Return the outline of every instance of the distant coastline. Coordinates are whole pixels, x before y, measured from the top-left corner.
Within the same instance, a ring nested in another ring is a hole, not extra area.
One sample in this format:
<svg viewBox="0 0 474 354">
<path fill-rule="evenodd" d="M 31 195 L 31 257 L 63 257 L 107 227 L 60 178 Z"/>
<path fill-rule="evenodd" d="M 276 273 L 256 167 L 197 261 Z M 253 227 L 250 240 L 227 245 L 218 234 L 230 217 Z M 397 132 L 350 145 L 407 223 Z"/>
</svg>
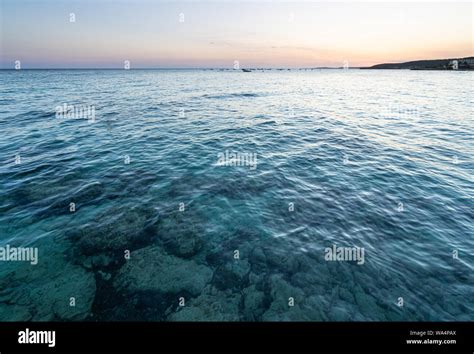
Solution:
<svg viewBox="0 0 474 354">
<path fill-rule="evenodd" d="M 387 63 L 379 64 L 369 67 L 362 67 L 359 69 L 398 69 L 421 70 L 474 70 L 474 57 L 466 57 L 464 58 L 441 59 L 429 60 L 422 60 L 412 61 L 400 63 Z"/>
</svg>

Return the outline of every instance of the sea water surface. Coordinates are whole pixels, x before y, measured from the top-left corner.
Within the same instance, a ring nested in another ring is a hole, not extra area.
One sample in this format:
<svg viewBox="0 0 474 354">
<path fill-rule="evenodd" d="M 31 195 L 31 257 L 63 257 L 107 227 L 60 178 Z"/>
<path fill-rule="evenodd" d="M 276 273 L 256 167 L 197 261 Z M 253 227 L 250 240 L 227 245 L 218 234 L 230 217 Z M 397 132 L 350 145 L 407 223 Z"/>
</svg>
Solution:
<svg viewBox="0 0 474 354">
<path fill-rule="evenodd" d="M 305 70 L 251 72 L 198 70 L 21 70 L 0 72 L 0 247 L 37 247 L 39 264 L 8 260 L 0 261 L 0 321 L 18 320 L 275 321 L 419 321 L 474 320 L 473 149 L 473 72 L 346 70 Z M 327 260 L 328 247 L 352 247 L 363 258 Z M 93 107 L 94 120 L 81 116 L 60 116 L 57 106 Z M 219 161 L 227 153 L 251 155 L 254 164 Z"/>
</svg>

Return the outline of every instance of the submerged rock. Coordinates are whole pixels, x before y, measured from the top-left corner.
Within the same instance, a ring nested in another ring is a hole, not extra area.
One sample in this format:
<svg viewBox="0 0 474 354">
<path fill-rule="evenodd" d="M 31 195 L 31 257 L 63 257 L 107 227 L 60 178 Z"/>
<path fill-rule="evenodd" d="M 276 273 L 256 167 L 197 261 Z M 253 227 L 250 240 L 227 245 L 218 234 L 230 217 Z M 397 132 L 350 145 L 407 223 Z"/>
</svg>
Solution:
<svg viewBox="0 0 474 354">
<path fill-rule="evenodd" d="M 29 321 L 32 319 L 33 315 L 30 310 L 29 306 L 25 306 L 14 304 L 4 304 L 0 302 L 0 319 L 3 321 Z"/>
<path fill-rule="evenodd" d="M 167 251 L 172 254 L 184 258 L 188 258 L 196 254 L 201 249 L 203 244 L 202 237 L 205 231 L 201 223 L 202 221 L 193 214 L 186 211 L 187 212 L 178 212 L 164 219 L 159 225 L 158 232 L 158 236 Z"/>
<path fill-rule="evenodd" d="M 60 195 L 60 197 L 55 199 L 48 207 L 38 213 L 38 217 L 48 217 L 58 215 L 69 214 L 70 212 L 69 208 L 71 202 L 75 203 L 77 209 L 84 206 L 89 205 L 93 203 L 100 197 L 104 194 L 105 188 L 102 183 L 98 182 L 94 182 L 81 187 L 74 191 L 68 194 L 64 193 Z"/>
<path fill-rule="evenodd" d="M 300 320 L 317 321 L 327 321 L 328 317 L 326 313 L 327 310 L 330 306 L 329 300 L 326 296 L 318 294 L 313 294 L 315 295 L 310 296 L 302 301 L 301 307 L 306 317 Z"/>
<path fill-rule="evenodd" d="M 349 311 L 350 307 L 351 308 L 350 304 L 348 304 L 342 301 L 338 301 L 340 302 L 334 303 L 330 306 L 329 313 L 329 320 L 332 321 L 350 321 L 351 319 L 351 315 Z"/>
<path fill-rule="evenodd" d="M 112 208 L 107 210 L 96 217 L 93 222 L 84 226 L 80 229 L 69 233 L 70 237 L 78 249 L 80 254 L 89 255 L 93 255 L 105 252 L 111 252 L 129 250 L 133 250 L 144 244 L 155 236 L 155 228 L 151 211 L 140 207 L 130 209 Z"/>
<path fill-rule="evenodd" d="M 365 320 L 386 320 L 384 315 L 384 311 L 378 306 L 374 298 L 366 293 L 364 291 L 361 286 L 357 285 L 354 289 L 354 297 L 356 301 L 360 314 L 363 315 Z"/>
<path fill-rule="evenodd" d="M 353 305 L 354 305 L 355 301 L 354 297 L 350 291 L 343 287 L 340 287 L 339 290 L 339 297 L 343 300 Z"/>
<path fill-rule="evenodd" d="M 268 310 L 263 314 L 262 319 L 264 321 L 301 321 L 309 319 L 304 310 L 302 310 L 300 305 L 304 299 L 304 294 L 302 290 L 291 285 L 279 275 L 272 275 L 269 280 L 270 281 L 272 302 Z M 293 304 L 291 307 L 290 305 L 291 298 L 293 300 Z"/>
<path fill-rule="evenodd" d="M 250 256 L 250 260 L 254 269 L 261 272 L 276 271 L 291 276 L 310 271 L 316 262 L 307 255 L 308 254 L 282 251 L 285 249 L 286 245 L 282 245 L 278 246 L 279 239 L 275 239 L 273 245 L 266 245 L 262 247 L 254 247 L 251 252 Z"/>
<path fill-rule="evenodd" d="M 38 265 L 32 265 L 28 263 L 13 262 L 0 271 L 0 320 L 5 321 L 22 321 L 85 320 L 90 314 L 96 291 L 96 286 L 94 274 L 79 266 L 67 262 L 61 250 L 49 239 L 36 246 L 39 250 Z"/>
<path fill-rule="evenodd" d="M 95 278 L 93 274 L 79 267 L 74 266 L 74 271 L 69 272 L 68 270 L 71 266 L 64 268 L 65 273 L 60 277 L 57 278 L 54 285 L 63 288 L 64 295 L 57 299 L 52 307 L 55 315 L 59 318 L 66 320 L 82 320 L 89 316 L 94 298 L 96 287 Z M 71 306 L 72 297 L 74 300 L 74 306 Z M 63 275 L 67 273 L 67 277 Z"/>
<path fill-rule="evenodd" d="M 132 252 L 130 258 L 119 271 L 114 280 L 114 287 L 118 290 L 128 293 L 141 292 L 153 292 L 179 294 L 182 293 L 188 293 L 192 295 L 199 295 L 203 289 L 210 281 L 212 277 L 212 270 L 191 260 L 185 260 L 166 254 L 160 247 L 150 246 L 145 248 Z"/>
<path fill-rule="evenodd" d="M 16 186 L 11 190 L 6 192 L 2 197 L 6 200 L 10 200 L 12 205 L 17 206 L 25 206 L 30 204 L 39 203 L 51 197 L 52 194 L 60 193 L 63 188 L 58 187 L 46 186 L 38 182 L 32 181 L 27 182 L 29 183 L 21 183 Z"/>
<path fill-rule="evenodd" d="M 245 287 L 248 282 L 248 276 L 250 272 L 250 265 L 248 260 L 233 260 L 223 265 L 219 266 L 216 270 L 214 274 L 213 280 L 213 284 L 220 290 L 231 289 L 241 289 Z"/>
<path fill-rule="evenodd" d="M 265 292 L 257 290 L 256 285 L 251 285 L 243 290 L 243 301 L 244 309 L 243 313 L 244 315 L 244 319 L 248 321 L 257 321 L 265 311 Z"/>
<path fill-rule="evenodd" d="M 328 292 L 333 284 L 335 280 L 331 275 L 325 265 L 317 262 L 313 262 L 310 269 L 303 271 L 294 273 L 291 277 L 291 283 L 296 286 L 302 288 L 306 288 L 309 286 L 317 286 L 326 288 Z"/>
<path fill-rule="evenodd" d="M 94 270 L 97 269 L 101 269 L 113 267 L 114 265 L 118 263 L 118 260 L 115 256 L 115 258 L 108 254 L 99 254 L 84 258 L 82 264 L 85 268 Z"/>
<path fill-rule="evenodd" d="M 239 305 L 241 301 L 241 296 L 235 293 L 218 291 L 218 290 L 208 286 L 205 292 L 200 296 L 189 301 L 189 304 L 180 308 L 176 312 L 171 314 L 167 319 L 171 321 L 239 321 L 240 317 L 239 312 Z"/>
</svg>

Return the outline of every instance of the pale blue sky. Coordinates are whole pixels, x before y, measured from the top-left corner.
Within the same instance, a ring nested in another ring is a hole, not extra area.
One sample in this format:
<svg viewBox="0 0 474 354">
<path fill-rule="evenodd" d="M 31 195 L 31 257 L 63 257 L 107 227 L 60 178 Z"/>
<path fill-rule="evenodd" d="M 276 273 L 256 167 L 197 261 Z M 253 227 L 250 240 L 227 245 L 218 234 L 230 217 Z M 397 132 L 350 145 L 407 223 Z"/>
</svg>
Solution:
<svg viewBox="0 0 474 354">
<path fill-rule="evenodd" d="M 132 67 L 232 67 L 235 59 L 243 66 L 288 67 L 341 66 L 346 59 L 352 66 L 370 65 L 381 62 L 433 58 L 473 56 L 473 17 L 472 2 L 390 2 L 268 1 L 180 1 L 122 0 L 1 0 L 0 68 L 12 68 L 15 60 L 20 60 L 23 68 L 38 68 L 123 67 L 124 60 L 129 60 Z M 75 14 L 76 22 L 69 22 L 70 12 Z M 179 13 L 184 13 L 184 22 L 179 21 Z"/>
</svg>

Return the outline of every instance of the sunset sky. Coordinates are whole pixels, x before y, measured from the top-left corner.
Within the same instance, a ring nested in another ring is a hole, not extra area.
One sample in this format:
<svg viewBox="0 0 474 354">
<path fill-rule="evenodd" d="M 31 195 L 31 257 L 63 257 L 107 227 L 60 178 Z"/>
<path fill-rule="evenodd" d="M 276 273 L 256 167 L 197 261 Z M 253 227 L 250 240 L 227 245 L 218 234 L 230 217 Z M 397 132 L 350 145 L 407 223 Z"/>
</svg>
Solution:
<svg viewBox="0 0 474 354">
<path fill-rule="evenodd" d="M 312 1 L 199 1 L 103 0 L 0 0 L 0 68 L 13 68 L 15 60 L 20 60 L 23 68 L 121 68 L 125 60 L 130 60 L 132 68 L 157 67 L 169 68 L 232 67 L 235 60 L 239 61 L 241 67 L 296 67 L 341 66 L 346 59 L 351 66 L 364 66 L 385 62 L 473 56 L 473 2 L 438 1 L 434 2 L 376 2 L 350 1 L 346 2 Z M 70 12 L 75 14 L 75 22 L 70 22 Z M 184 14 L 184 22 L 180 22 L 180 13 Z"/>
</svg>

